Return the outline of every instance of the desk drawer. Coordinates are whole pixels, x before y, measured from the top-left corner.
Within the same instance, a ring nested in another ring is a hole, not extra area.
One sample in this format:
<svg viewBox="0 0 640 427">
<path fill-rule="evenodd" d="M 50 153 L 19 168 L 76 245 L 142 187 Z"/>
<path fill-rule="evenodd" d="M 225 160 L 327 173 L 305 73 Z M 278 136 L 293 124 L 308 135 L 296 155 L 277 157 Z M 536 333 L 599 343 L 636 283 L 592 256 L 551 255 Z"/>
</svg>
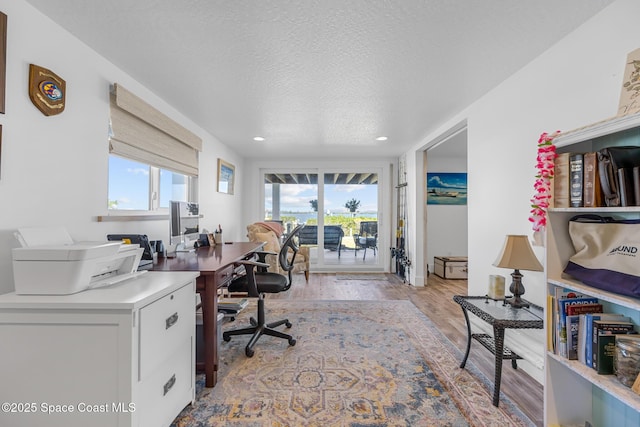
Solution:
<svg viewBox="0 0 640 427">
<path fill-rule="evenodd" d="M 215 272 L 216 284 L 218 288 L 223 287 L 229 284 L 233 277 L 234 269 L 234 265 L 228 265 L 222 269 Z"/>
<path fill-rule="evenodd" d="M 143 380 L 160 365 L 167 355 L 172 354 L 180 343 L 187 337 L 193 336 L 195 332 L 195 292 L 192 284 L 181 288 L 170 294 L 140 309 L 140 365 L 139 379 Z"/>
<path fill-rule="evenodd" d="M 192 337 L 188 337 L 178 345 L 174 351 L 165 354 L 165 359 L 140 385 L 140 392 L 138 400 L 140 415 L 140 426 L 169 426 L 177 414 L 192 401 L 195 378 L 193 371 L 193 348 Z"/>
</svg>

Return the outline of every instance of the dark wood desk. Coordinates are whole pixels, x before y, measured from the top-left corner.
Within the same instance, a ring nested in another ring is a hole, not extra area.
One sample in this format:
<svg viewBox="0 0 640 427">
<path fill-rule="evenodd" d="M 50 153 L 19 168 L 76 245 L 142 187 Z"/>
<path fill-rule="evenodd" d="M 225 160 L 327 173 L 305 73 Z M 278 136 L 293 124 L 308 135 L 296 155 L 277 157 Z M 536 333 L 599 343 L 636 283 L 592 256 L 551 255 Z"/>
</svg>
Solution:
<svg viewBox="0 0 640 427">
<path fill-rule="evenodd" d="M 199 271 L 200 275 L 196 280 L 196 290 L 200 295 L 202 304 L 204 359 L 204 364 L 197 364 L 198 371 L 204 369 L 206 387 L 214 387 L 217 381 L 218 359 L 217 344 L 218 340 L 217 333 L 217 289 L 230 283 L 234 270 L 234 263 L 248 256 L 262 247 L 264 243 L 238 242 L 231 244 L 217 245 L 213 247 L 201 247 L 192 252 L 178 252 L 174 258 L 159 258 L 153 266 L 152 271 Z"/>
<path fill-rule="evenodd" d="M 493 300 L 485 296 L 467 296 L 455 295 L 452 299 L 461 306 L 466 321 L 468 335 L 466 352 L 459 368 L 464 368 L 469 355 L 472 339 L 476 340 L 495 355 L 495 376 L 493 400 L 493 405 L 498 407 L 501 381 L 502 363 L 504 359 L 511 360 L 513 369 L 517 368 L 516 360 L 522 358 L 504 345 L 504 339 L 505 329 L 543 329 L 543 308 L 531 304 L 531 308 L 515 308 L 501 301 Z M 468 313 L 468 310 L 493 327 L 494 337 L 487 334 L 472 334 Z"/>
</svg>

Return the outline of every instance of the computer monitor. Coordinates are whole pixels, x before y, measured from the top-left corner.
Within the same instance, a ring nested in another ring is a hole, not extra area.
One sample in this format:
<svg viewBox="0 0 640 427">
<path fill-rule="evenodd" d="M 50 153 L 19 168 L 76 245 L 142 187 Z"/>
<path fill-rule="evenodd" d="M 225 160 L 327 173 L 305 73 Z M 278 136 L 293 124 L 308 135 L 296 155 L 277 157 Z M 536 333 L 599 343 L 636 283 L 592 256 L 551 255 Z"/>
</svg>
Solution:
<svg viewBox="0 0 640 427">
<path fill-rule="evenodd" d="M 170 201 L 170 244 L 177 245 L 177 250 L 192 250 L 199 237 L 199 207 L 197 203 L 177 201 Z"/>
</svg>

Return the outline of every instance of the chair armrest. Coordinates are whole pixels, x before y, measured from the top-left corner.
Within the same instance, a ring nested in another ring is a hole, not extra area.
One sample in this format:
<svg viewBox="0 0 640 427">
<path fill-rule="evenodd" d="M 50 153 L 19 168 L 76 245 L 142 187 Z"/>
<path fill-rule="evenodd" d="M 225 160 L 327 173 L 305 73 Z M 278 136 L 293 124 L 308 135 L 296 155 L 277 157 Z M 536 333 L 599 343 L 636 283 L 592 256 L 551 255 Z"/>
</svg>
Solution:
<svg viewBox="0 0 640 427">
<path fill-rule="evenodd" d="M 241 260 L 236 263 L 245 267 L 248 288 L 248 292 L 249 296 L 254 297 L 258 297 L 259 293 L 257 289 L 257 285 L 255 279 L 255 270 L 258 268 L 264 268 L 268 267 L 268 264 L 255 261 L 251 260 Z"/>
</svg>

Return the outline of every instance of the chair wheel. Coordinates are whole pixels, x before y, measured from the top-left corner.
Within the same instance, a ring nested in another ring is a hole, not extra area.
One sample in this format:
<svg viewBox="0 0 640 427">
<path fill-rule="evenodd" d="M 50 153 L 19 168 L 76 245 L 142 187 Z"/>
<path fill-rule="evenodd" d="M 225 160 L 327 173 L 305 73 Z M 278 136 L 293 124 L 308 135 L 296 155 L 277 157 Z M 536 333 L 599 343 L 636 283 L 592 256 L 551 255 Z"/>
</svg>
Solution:
<svg viewBox="0 0 640 427">
<path fill-rule="evenodd" d="M 296 341 L 294 338 L 290 338 L 288 341 L 289 345 L 291 346 L 295 346 L 296 342 Z"/>
<path fill-rule="evenodd" d="M 227 333 L 223 333 L 223 339 L 225 342 L 229 342 L 231 339 L 231 335 L 230 337 Z"/>
<path fill-rule="evenodd" d="M 251 317 L 250 320 L 250 324 L 253 326 L 257 326 L 257 322 L 255 318 Z"/>
<path fill-rule="evenodd" d="M 292 327 L 292 323 L 287 321 L 285 324 L 285 325 L 287 328 L 291 328 Z"/>
<path fill-rule="evenodd" d="M 245 351 L 246 356 L 250 358 L 253 357 L 254 353 L 254 350 L 250 348 L 246 348 Z"/>
</svg>

